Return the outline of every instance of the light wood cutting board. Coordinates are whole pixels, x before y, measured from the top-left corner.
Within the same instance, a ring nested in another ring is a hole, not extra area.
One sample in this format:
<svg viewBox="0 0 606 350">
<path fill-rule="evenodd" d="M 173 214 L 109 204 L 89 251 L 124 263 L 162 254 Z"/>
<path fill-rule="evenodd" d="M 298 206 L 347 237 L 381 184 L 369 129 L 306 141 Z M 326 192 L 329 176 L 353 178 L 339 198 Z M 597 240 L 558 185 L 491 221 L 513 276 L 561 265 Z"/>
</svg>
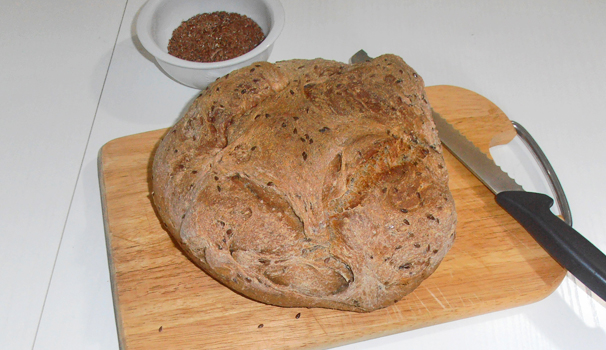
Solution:
<svg viewBox="0 0 606 350">
<path fill-rule="evenodd" d="M 150 201 L 150 169 L 153 152 L 165 129 L 112 140 L 100 150 L 99 171 L 112 285 L 121 347 L 128 350 L 181 349 L 290 349 L 327 348 L 446 322 L 535 302 L 549 295 L 560 283 L 567 272 L 548 256 L 522 227 L 497 205 L 492 194 L 446 150 L 445 156 L 458 215 L 457 237 L 454 245 L 436 272 L 411 294 L 393 306 L 370 313 L 357 313 L 323 309 L 285 308 L 265 305 L 248 299 L 231 291 L 211 278 L 186 258 L 162 228 Z M 482 150 L 487 153 L 490 146 L 509 142 L 516 134 L 510 122 L 500 109 L 483 97 L 465 89 L 449 86 L 434 86 L 427 89 L 431 105 Z"/>
</svg>

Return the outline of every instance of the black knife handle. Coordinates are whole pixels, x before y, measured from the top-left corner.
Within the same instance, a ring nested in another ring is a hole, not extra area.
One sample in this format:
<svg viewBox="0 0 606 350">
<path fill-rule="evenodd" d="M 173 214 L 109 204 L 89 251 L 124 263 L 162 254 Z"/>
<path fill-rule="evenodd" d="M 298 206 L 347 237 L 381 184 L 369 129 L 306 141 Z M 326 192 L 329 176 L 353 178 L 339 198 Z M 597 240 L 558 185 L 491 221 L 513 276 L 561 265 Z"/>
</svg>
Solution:
<svg viewBox="0 0 606 350">
<path fill-rule="evenodd" d="M 550 209 L 554 202 L 549 196 L 538 193 L 519 191 L 506 191 L 496 194 L 496 201 L 502 207 L 520 223 L 549 254 L 553 259 L 570 272 L 587 287 L 602 299 L 606 301 L 606 256 L 595 246 L 574 229 L 552 213 Z"/>
</svg>

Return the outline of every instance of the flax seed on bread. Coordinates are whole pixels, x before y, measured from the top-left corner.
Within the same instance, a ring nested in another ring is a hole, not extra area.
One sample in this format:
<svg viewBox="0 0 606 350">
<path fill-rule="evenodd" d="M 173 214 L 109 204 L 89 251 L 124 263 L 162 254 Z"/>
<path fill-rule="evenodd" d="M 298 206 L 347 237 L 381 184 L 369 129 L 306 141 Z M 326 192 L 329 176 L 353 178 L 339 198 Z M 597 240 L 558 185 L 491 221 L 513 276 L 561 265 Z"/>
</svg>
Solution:
<svg viewBox="0 0 606 350">
<path fill-rule="evenodd" d="M 209 86 L 161 141 L 153 161 L 153 198 L 158 214 L 175 240 L 200 268 L 232 290 L 263 303 L 288 307 L 319 307 L 366 312 L 389 306 L 411 292 L 438 267 L 454 240 L 456 220 L 454 202 L 448 187 L 448 175 L 421 77 L 398 56 L 384 55 L 368 62 L 352 65 L 321 59 L 257 63 L 233 72 Z"/>
</svg>

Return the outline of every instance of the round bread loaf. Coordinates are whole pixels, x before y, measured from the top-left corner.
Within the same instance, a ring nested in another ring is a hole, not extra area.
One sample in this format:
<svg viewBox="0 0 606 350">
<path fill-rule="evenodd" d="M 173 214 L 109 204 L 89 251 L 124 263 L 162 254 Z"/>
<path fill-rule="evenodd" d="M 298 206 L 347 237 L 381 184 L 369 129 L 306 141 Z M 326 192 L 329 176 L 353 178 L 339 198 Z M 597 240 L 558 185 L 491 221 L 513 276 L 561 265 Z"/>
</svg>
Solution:
<svg viewBox="0 0 606 350">
<path fill-rule="evenodd" d="M 453 243 L 456 220 L 454 202 L 448 187 L 448 175 L 421 77 L 400 58 L 393 55 L 383 55 L 371 61 L 353 65 L 320 59 L 283 61 L 274 64 L 261 62 L 233 72 L 210 85 L 193 103 L 187 112 L 167 133 L 157 148 L 153 162 L 153 200 L 159 216 L 174 239 L 200 268 L 232 290 L 262 303 L 290 307 L 319 307 L 366 312 L 389 306 L 411 292 L 436 269 Z"/>
</svg>

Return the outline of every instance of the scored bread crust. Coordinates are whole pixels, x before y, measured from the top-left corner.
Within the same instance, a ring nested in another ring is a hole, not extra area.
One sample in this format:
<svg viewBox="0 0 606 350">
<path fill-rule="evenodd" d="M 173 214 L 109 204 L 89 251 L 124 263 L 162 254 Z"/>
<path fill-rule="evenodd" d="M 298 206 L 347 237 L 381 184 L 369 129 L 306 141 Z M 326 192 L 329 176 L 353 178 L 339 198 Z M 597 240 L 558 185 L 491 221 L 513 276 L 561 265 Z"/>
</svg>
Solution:
<svg viewBox="0 0 606 350">
<path fill-rule="evenodd" d="M 187 112 L 163 138 L 154 156 L 152 174 L 153 202 L 168 231 L 192 260 L 207 273 L 236 292 L 263 303 L 289 307 L 317 307 L 366 312 L 389 306 L 412 291 L 437 268 L 454 241 L 456 220 L 454 202 L 448 187 L 448 175 L 421 77 L 398 56 L 387 54 L 367 62 L 350 65 L 322 59 L 281 61 L 275 64 L 260 62 L 233 72 L 211 84 L 193 103 Z"/>
</svg>

